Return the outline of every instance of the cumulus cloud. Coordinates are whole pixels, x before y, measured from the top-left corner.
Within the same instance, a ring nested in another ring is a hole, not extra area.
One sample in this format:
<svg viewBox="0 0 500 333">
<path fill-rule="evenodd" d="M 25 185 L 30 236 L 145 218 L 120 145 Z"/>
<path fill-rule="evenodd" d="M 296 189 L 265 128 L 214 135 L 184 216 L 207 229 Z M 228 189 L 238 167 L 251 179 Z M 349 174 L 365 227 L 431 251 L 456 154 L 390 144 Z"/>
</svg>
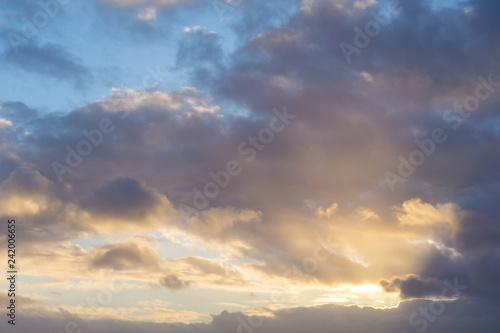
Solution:
<svg viewBox="0 0 500 333">
<path fill-rule="evenodd" d="M 44 177 L 37 171 L 23 167 L 12 172 L 6 180 L 1 183 L 2 192 L 1 197 L 1 209 L 3 213 L 18 216 L 37 214 L 46 209 L 50 203 L 54 198 L 49 194 L 53 191 L 53 187 L 49 180 Z"/>
<path fill-rule="evenodd" d="M 116 270 L 137 269 L 153 269 L 158 267 L 159 259 L 158 254 L 154 250 L 147 246 L 142 246 L 134 242 L 125 242 L 117 244 L 107 245 L 100 248 L 94 253 L 94 257 L 91 263 L 92 268 L 100 269 L 100 268 Z"/>
<path fill-rule="evenodd" d="M 444 205 L 438 204 L 436 208 L 431 205 L 423 203 L 421 199 L 417 198 L 404 202 L 402 208 L 397 214 L 399 221 L 403 224 L 414 226 L 432 227 L 433 226 L 447 225 L 450 227 L 454 227 L 460 218 L 459 213 L 459 208 L 453 204 L 448 204 Z"/>
<path fill-rule="evenodd" d="M 385 292 L 398 292 L 403 299 L 412 298 L 422 298 L 432 296 L 447 296 L 444 291 L 449 291 L 447 288 L 445 283 L 433 278 L 424 278 L 414 275 L 410 275 L 402 278 L 395 277 L 390 280 L 383 280 L 379 282 Z"/>
<path fill-rule="evenodd" d="M 160 280 L 160 284 L 163 286 L 172 290 L 177 290 L 188 287 L 191 283 L 188 281 L 183 281 L 178 277 L 174 275 L 171 274 L 164 277 Z"/>
<path fill-rule="evenodd" d="M 123 221 L 129 221 L 133 224 L 143 224 L 158 223 L 162 215 L 166 218 L 169 211 L 173 213 L 173 210 L 169 201 L 156 190 L 146 187 L 136 180 L 129 178 L 119 178 L 104 184 L 87 197 L 83 199 L 81 204 L 82 208 L 94 215 L 116 219 Z"/>
</svg>

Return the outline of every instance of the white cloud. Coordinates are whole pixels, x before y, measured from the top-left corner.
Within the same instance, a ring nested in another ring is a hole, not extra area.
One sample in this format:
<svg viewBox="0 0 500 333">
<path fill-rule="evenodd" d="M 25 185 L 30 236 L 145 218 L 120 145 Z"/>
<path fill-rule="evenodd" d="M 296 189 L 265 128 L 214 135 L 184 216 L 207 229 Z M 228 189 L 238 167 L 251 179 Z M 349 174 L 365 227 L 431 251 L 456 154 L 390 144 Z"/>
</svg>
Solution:
<svg viewBox="0 0 500 333">
<path fill-rule="evenodd" d="M 12 122 L 2 118 L 0 118 L 0 128 L 4 128 L 12 126 Z M 1 111 L 1 107 L 0 109 Z"/>
</svg>

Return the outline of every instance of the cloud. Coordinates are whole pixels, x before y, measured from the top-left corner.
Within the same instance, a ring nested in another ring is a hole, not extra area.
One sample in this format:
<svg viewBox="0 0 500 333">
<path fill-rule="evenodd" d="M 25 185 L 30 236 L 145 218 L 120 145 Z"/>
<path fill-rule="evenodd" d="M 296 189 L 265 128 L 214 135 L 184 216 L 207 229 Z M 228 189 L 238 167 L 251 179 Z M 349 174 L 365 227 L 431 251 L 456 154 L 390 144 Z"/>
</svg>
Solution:
<svg viewBox="0 0 500 333">
<path fill-rule="evenodd" d="M 179 68 L 195 68 L 200 70 L 203 64 L 206 71 L 218 68 L 222 65 L 222 61 L 224 57 L 224 53 L 221 46 L 221 38 L 213 31 L 207 31 L 205 27 L 195 26 L 193 27 L 185 27 L 183 30 L 183 35 L 179 42 L 178 49 L 177 47 L 176 66 Z"/>
<path fill-rule="evenodd" d="M 48 207 L 51 198 L 46 195 L 51 189 L 51 185 L 49 181 L 38 172 L 25 168 L 20 168 L 10 174 L 9 178 L 2 183 L 2 201 L 1 208 L 4 214 L 9 214 L 15 216 L 19 216 L 37 214 Z"/>
<path fill-rule="evenodd" d="M 500 228 L 497 223 L 495 223 L 491 216 L 478 214 L 471 214 L 466 218 L 462 219 L 459 228 L 455 234 L 456 247 L 461 251 L 475 253 L 485 251 L 490 251 L 496 248 L 500 240 Z"/>
<path fill-rule="evenodd" d="M 107 245 L 100 248 L 95 251 L 93 259 L 91 263 L 91 267 L 97 269 L 127 270 L 130 269 L 136 270 L 141 269 L 153 269 L 158 267 L 159 261 L 158 253 L 148 246 L 140 245 L 131 241 L 115 244 Z"/>
<path fill-rule="evenodd" d="M 189 221 L 190 225 L 189 230 L 203 238 L 209 238 L 219 236 L 219 237 L 226 233 L 228 233 L 247 223 L 258 223 L 261 217 L 261 213 L 249 210 L 243 210 L 232 207 L 214 207 L 201 212 L 191 217 Z"/>
<path fill-rule="evenodd" d="M 184 281 L 180 280 L 177 276 L 171 274 L 164 277 L 160 280 L 160 284 L 163 286 L 172 290 L 177 290 L 189 287 L 191 283 L 188 281 Z"/>
<path fill-rule="evenodd" d="M 190 257 L 159 260 L 148 246 L 132 242 L 103 245 L 87 252 L 69 244 L 51 254 L 60 261 L 69 260 L 61 252 L 75 253 L 103 271 L 123 270 L 136 278 L 145 267 L 159 267 L 149 280 L 177 290 L 187 286 L 256 288 L 242 272 L 268 286 L 299 286 L 307 289 L 372 284 L 382 280 L 385 291 L 398 293 L 404 298 L 436 296 L 444 280 L 457 276 L 469 288 L 462 294 L 472 300 L 449 303 L 449 315 L 441 317 L 428 331 L 470 330 L 473 326 L 493 330 L 498 323 L 487 308 L 481 320 L 461 317 L 474 304 L 483 310 L 487 302 L 498 298 L 499 229 L 495 218 L 500 212 L 497 199 L 500 164 L 497 110 L 500 102 L 497 91 L 455 132 L 442 115 L 476 90 L 479 75 L 497 80 L 498 36 L 493 14 L 497 6 L 482 0 L 437 9 L 430 1 L 405 2 L 403 10 L 347 65 L 338 43 L 353 42 L 355 26 L 364 27 L 373 10 L 383 9 L 372 1 L 301 1 L 301 10 L 272 20 L 272 4 L 254 1 L 244 9 L 233 31 L 245 31 L 235 51 L 226 55 L 221 35 L 190 26 L 184 31 L 177 49 L 177 70 L 190 72 L 192 86 L 170 91 L 115 89 L 105 98 L 63 114 L 40 114 L 19 102 L 2 103 L 1 118 L 10 125 L 0 130 L 0 190 L 2 218 L 12 214 L 22 217 L 23 236 L 33 246 L 91 236 L 171 228 L 223 253 L 224 259 Z M 334 309 L 337 317 L 317 309 L 302 308 L 275 313 L 265 330 L 306 329 L 295 317 L 310 325 L 317 316 L 347 331 L 365 331 L 373 326 L 392 331 L 391 318 L 407 325 L 409 316 L 397 316 L 399 309 Z M 51 77 L 83 77 L 86 69 L 79 60 L 53 45 L 30 48 L 35 58 L 9 59 L 15 64 Z M 444 128 L 450 136 L 393 194 L 384 183 L 383 172 L 397 169 L 401 160 L 428 138 L 433 128 Z M 196 191 L 212 181 L 211 172 L 222 171 L 229 160 L 239 160 L 243 171 L 186 224 L 180 220 L 179 204 L 192 204 Z M 67 147 L 75 149 L 80 141 L 89 139 L 81 131 L 96 129 L 103 118 L 111 119 L 116 128 L 60 182 L 51 166 L 54 161 L 66 163 Z M 285 106 L 297 117 L 263 149 L 253 147 L 258 157 L 250 163 L 237 147 L 269 124 L 273 109 Z M 178 2 L 116 1 L 123 6 L 168 6 Z M 214 325 L 229 320 L 235 330 L 238 320 L 226 314 L 214 318 Z M 316 333 L 332 328 L 327 323 L 314 326 Z M 428 303 L 405 302 L 400 306 L 415 305 L 414 311 Z M 351 322 L 342 319 L 358 316 L 369 319 Z M 115 327 L 113 322 L 100 322 L 101 327 Z M 152 19 L 152 12 L 144 12 L 144 19 Z M 376 319 L 390 313 L 385 322 Z M 152 330 L 161 328 L 149 323 Z"/>
<path fill-rule="evenodd" d="M 194 285 L 197 288 L 201 288 L 239 290 L 249 284 L 243 275 L 240 267 L 230 267 L 227 263 L 220 259 L 210 259 L 199 257 L 183 257 L 181 258 L 171 259 L 163 262 L 162 267 L 162 272 L 158 280 L 160 285 L 174 291 L 184 289 Z"/>
<path fill-rule="evenodd" d="M 334 215 L 338 208 L 338 204 L 334 203 L 332 205 L 325 210 L 321 207 L 319 207 L 316 211 L 316 215 L 321 218 L 329 218 Z"/>
<path fill-rule="evenodd" d="M 122 220 L 130 220 L 134 223 L 148 223 L 151 219 L 151 215 L 156 216 L 155 212 L 163 209 L 167 209 L 170 204 L 167 199 L 155 190 L 145 186 L 135 179 L 127 178 L 118 178 L 110 182 L 104 184 L 93 192 L 90 196 L 82 200 L 82 207 L 86 210 L 96 215 L 112 217 Z"/>
<path fill-rule="evenodd" d="M 185 87 L 179 90 L 166 93 L 159 91 L 150 91 L 146 92 L 129 89 L 120 90 L 118 89 L 113 89 L 109 97 L 102 105 L 106 110 L 117 112 L 131 111 L 141 111 L 145 108 L 167 109 L 173 111 L 181 112 L 191 116 L 193 112 L 204 113 L 216 113 L 220 108 L 216 105 L 210 105 L 210 100 L 203 93 L 192 87 Z"/>
<path fill-rule="evenodd" d="M 22 321 L 18 323 L 19 327 L 25 331 L 32 331 L 42 325 L 52 331 L 57 331 L 62 329 L 69 323 L 87 332 L 113 332 L 130 333 L 139 331 L 148 333 L 171 332 L 183 332 L 187 333 L 203 331 L 209 333 L 247 331 L 258 330 L 263 333 L 300 332 L 307 330 L 318 333 L 325 333 L 337 330 L 344 332 L 360 333 L 368 331 L 379 333 L 423 329 L 431 333 L 466 333 L 476 329 L 488 332 L 498 330 L 500 326 L 497 314 L 499 310 L 498 305 L 491 304 L 487 305 L 469 301 L 446 302 L 439 305 L 435 302 L 429 301 L 410 301 L 401 303 L 399 307 L 390 309 L 376 309 L 369 307 L 347 307 L 332 305 L 328 305 L 316 307 L 303 307 L 291 308 L 270 312 L 264 317 L 252 316 L 239 312 L 232 313 L 225 311 L 217 315 L 213 315 L 210 323 L 191 323 L 183 322 L 172 323 L 137 322 L 110 318 L 103 319 L 97 318 L 91 321 L 85 321 L 67 311 L 51 311 L 38 307 L 35 312 L 42 315 L 37 315 L 27 309 Z M 166 310 L 165 315 L 172 318 L 176 315 L 182 320 L 189 317 L 185 313 L 173 311 L 170 315 Z M 419 309 L 426 310 L 429 320 L 418 313 Z M 3 320 L 0 324 L 1 329 L 8 324 Z M 409 317 L 415 319 L 409 323 Z"/>
<path fill-rule="evenodd" d="M 2 56 L 5 61 L 25 71 L 41 74 L 61 80 L 69 80 L 74 83 L 77 87 L 82 88 L 86 87 L 92 78 L 89 69 L 84 66 L 81 59 L 71 54 L 62 46 L 58 44 L 46 44 L 42 46 L 28 45 L 18 46 L 18 53 L 13 48 L 9 48 Z"/>
<path fill-rule="evenodd" d="M 0 118 L 0 128 L 3 128 L 12 126 L 12 122 L 7 120 L 3 119 Z"/>
<path fill-rule="evenodd" d="M 402 208 L 396 215 L 402 224 L 413 226 L 430 227 L 443 225 L 447 225 L 450 227 L 454 227 L 460 218 L 459 213 L 459 207 L 453 204 L 448 204 L 444 205 L 438 204 L 436 208 L 429 204 L 424 204 L 421 199 L 417 198 L 404 202 Z"/>
<path fill-rule="evenodd" d="M 379 282 L 384 291 L 389 292 L 398 292 L 403 299 L 414 298 L 422 298 L 432 296 L 447 296 L 443 292 L 444 290 L 448 291 L 445 283 L 433 278 L 425 278 L 415 275 L 409 275 L 402 278 L 396 277 L 389 280 L 383 280 Z"/>
<path fill-rule="evenodd" d="M 139 12 L 138 17 L 140 19 L 146 21 L 152 21 L 156 20 L 156 14 L 157 16 L 156 10 L 157 9 L 153 7 L 149 7 L 144 9 L 143 9 Z"/>
<path fill-rule="evenodd" d="M 224 278 L 241 280 L 237 282 L 243 282 L 243 277 L 237 270 L 222 266 L 220 262 L 204 258 L 196 257 L 189 257 L 181 259 L 181 261 L 190 265 L 204 275 L 214 275 L 224 279 Z M 221 283 L 228 283 L 222 280 Z"/>
<path fill-rule="evenodd" d="M 362 184 L 369 184 L 381 174 L 377 167 L 368 170 L 362 162 L 366 157 L 339 144 L 328 134 L 313 140 L 317 124 L 301 119 L 281 133 L 287 140 L 280 137 L 259 154 L 258 163 L 246 164 L 237 151 L 238 144 L 267 124 L 255 116 L 232 116 L 225 119 L 218 116 L 210 99 L 195 88 L 186 88 L 174 92 L 116 90 L 106 99 L 76 110 L 67 115 L 32 116 L 20 123 L 36 140 L 20 136 L 13 139 L 27 144 L 30 149 L 16 151 L 18 162 L 36 170 L 44 187 L 27 193 L 23 200 L 27 200 L 37 192 L 41 196 L 31 212 L 27 207 L 25 225 L 30 228 L 36 225 L 60 226 L 55 237 L 67 240 L 81 232 L 102 233 L 153 230 L 164 227 L 171 227 L 239 257 L 257 274 L 276 283 L 283 281 L 313 286 L 335 286 L 346 283 L 361 284 L 403 275 L 420 273 L 426 278 L 449 278 L 463 262 L 453 235 L 463 235 L 460 227 L 467 214 L 455 204 L 432 204 L 421 199 L 409 199 L 400 204 L 387 198 L 382 201 L 369 202 L 358 197 L 366 194 Z M 190 202 L 195 194 L 193 188 L 201 188 L 210 180 L 209 172 L 219 170 L 231 159 L 240 159 L 244 170 L 206 209 L 192 216 L 187 225 L 181 221 L 178 204 Z M 50 166 L 53 160 L 65 162 L 66 145 L 74 147 L 85 137 L 80 131 L 96 128 L 102 118 L 112 119 L 117 129 L 110 135 L 103 138 L 103 143 L 70 174 L 66 175 L 63 183 L 58 182 Z M 207 274 L 207 268 L 199 263 L 176 259 L 175 263 L 182 273 L 165 270 L 151 279 L 157 281 L 170 274 L 193 284 L 214 285 L 226 283 L 245 284 L 238 273 Z M 130 249 L 110 247 L 91 262 L 102 268 L 130 270 L 141 257 L 140 250 L 135 257 Z M 325 211 L 332 223 L 323 223 L 304 202 L 304 198 L 313 198 L 325 208 L 331 204 L 333 194 L 343 199 Z M 330 237 L 331 253 L 317 242 L 319 234 Z M 354 181 L 345 194 L 333 184 L 343 184 L 348 177 Z M 34 233 L 31 238 L 47 242 L 52 236 Z M 374 213 L 378 219 L 368 218 L 360 210 Z M 325 177 L 310 177 L 310 169 Z M 302 148 L 312 144 L 313 150 L 291 148 L 295 145 Z M 338 153 L 346 158 L 345 164 L 337 159 Z M 434 267 L 449 267 L 449 270 L 436 271 Z M 438 258 L 448 265 L 434 265 Z M 339 135 L 350 136 L 340 128 Z M 316 260 L 315 253 L 327 259 Z M 128 118 L 119 119 L 127 111 Z M 291 274 L 296 266 L 299 273 Z"/>
</svg>

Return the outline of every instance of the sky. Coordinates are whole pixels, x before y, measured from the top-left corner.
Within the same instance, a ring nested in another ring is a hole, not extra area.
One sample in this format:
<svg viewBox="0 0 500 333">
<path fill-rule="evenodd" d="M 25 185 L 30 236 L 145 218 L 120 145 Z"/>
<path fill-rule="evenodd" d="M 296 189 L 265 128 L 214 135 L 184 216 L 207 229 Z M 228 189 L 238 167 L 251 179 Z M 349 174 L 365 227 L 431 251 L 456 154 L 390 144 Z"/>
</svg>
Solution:
<svg viewBox="0 0 500 333">
<path fill-rule="evenodd" d="M 327 333 L 459 333 L 500 331 L 500 198 L 500 45 L 500 3 L 486 0 L 63 0 L 2 0 L 0 14 L 0 202 L 2 270 L 7 272 L 8 220 L 16 220 L 16 326 L 8 322 L 9 281 L 3 277 L 0 295 L 2 332 L 80 333 L 87 332 Z"/>
</svg>

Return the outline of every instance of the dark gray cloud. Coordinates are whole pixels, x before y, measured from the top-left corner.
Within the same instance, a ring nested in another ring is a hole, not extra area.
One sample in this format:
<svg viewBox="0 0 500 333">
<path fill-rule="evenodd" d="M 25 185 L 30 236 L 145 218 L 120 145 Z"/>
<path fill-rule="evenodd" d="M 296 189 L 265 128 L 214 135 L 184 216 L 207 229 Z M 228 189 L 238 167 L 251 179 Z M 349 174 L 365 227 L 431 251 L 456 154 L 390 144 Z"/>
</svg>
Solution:
<svg viewBox="0 0 500 333">
<path fill-rule="evenodd" d="M 449 296 L 442 291 L 446 289 L 446 284 L 434 278 L 425 278 L 415 275 L 410 275 L 402 278 L 393 278 L 390 280 L 383 280 L 379 282 L 384 291 L 389 292 L 398 292 L 403 299 L 414 298 L 423 298 L 431 296 Z"/>
<path fill-rule="evenodd" d="M 191 283 L 188 281 L 184 281 L 175 275 L 171 274 L 169 274 L 161 279 L 160 282 L 161 285 L 172 290 L 178 290 L 189 287 Z"/>
<path fill-rule="evenodd" d="M 462 251 L 466 251 L 472 253 L 476 253 L 487 252 L 496 249 L 500 243 L 500 227 L 493 217 L 484 214 L 474 214 L 463 220 L 460 227 L 455 236 L 456 247 Z"/>
<path fill-rule="evenodd" d="M 232 313 L 225 311 L 217 315 L 212 315 L 212 321 L 208 323 L 189 324 L 171 323 L 151 323 L 104 319 L 86 321 L 65 311 L 55 312 L 37 308 L 37 315 L 27 311 L 20 317 L 16 327 L 31 332 L 43 327 L 50 331 L 56 332 L 64 330 L 65 326 L 78 328 L 90 333 L 97 332 L 113 332 L 130 333 L 139 331 L 148 333 L 173 332 L 191 333 L 198 332 L 214 333 L 229 332 L 295 333 L 309 331 L 317 333 L 340 332 L 363 333 L 368 331 L 378 333 L 425 330 L 430 333 L 468 333 L 478 330 L 485 332 L 495 332 L 500 328 L 500 324 L 497 314 L 500 309 L 494 305 L 487 305 L 469 301 L 459 301 L 442 303 L 429 301 L 409 301 L 400 303 L 399 308 L 389 309 L 376 309 L 369 307 L 346 307 L 331 305 L 303 308 L 293 308 L 270 312 L 272 317 L 249 316 L 242 313 Z M 8 327 L 6 321 L 1 321 L 0 328 Z"/>
<path fill-rule="evenodd" d="M 7 102 L 2 103 L 2 108 L 0 109 L 0 113 L 1 117 L 13 120 L 19 122 L 24 120 L 33 119 L 37 117 L 37 112 L 23 103 L 19 102 Z"/>
<path fill-rule="evenodd" d="M 92 78 L 89 70 L 84 66 L 79 58 L 67 52 L 62 45 L 55 44 L 46 44 L 42 46 L 30 45 L 17 45 L 18 51 L 17 53 L 14 48 L 10 48 L 4 53 L 2 57 L 5 61 L 21 70 L 32 73 L 36 73 L 52 77 L 58 80 L 69 80 L 79 88 L 85 88 Z"/>
<path fill-rule="evenodd" d="M 145 187 L 135 179 L 127 178 L 119 178 L 105 184 L 96 190 L 87 198 L 83 200 L 82 206 L 89 211 L 109 216 L 116 216 L 128 219 L 139 221 L 147 215 L 148 211 L 153 209 L 161 202 L 157 193 Z"/>
</svg>

